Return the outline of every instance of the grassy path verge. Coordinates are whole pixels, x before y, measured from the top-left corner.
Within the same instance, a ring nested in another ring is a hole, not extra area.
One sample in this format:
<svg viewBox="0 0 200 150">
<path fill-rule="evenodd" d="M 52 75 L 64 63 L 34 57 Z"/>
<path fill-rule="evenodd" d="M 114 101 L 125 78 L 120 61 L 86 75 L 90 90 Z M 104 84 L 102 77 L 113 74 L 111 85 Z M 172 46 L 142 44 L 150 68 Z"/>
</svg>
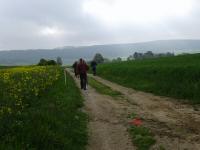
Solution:
<svg viewBox="0 0 200 150">
<path fill-rule="evenodd" d="M 80 109 L 83 105 L 83 99 L 78 88 L 76 86 L 72 78 L 67 74 L 67 87 L 64 83 L 64 77 L 62 74 L 61 76 L 52 87 L 47 90 L 39 97 L 32 99 L 30 106 L 23 111 L 19 118 L 9 118 L 18 121 L 14 124 L 12 120 L 7 120 L 7 125 L 3 126 L 1 121 L 0 132 L 1 130 L 0 143 L 0 149 L 6 149 L 10 150 L 15 149 L 15 150 L 30 149 L 46 149 L 50 150 L 55 149 L 63 150 L 61 149 L 70 150 L 85 150 L 85 146 L 87 143 L 87 116 Z"/>
<path fill-rule="evenodd" d="M 116 97 L 122 96 L 122 93 L 118 91 L 113 90 L 109 87 L 105 85 L 100 82 L 99 82 L 93 78 L 91 77 L 89 77 L 89 82 L 90 86 L 91 86 L 97 90 L 97 92 L 102 93 L 100 94 L 108 95 L 115 98 Z"/>
</svg>

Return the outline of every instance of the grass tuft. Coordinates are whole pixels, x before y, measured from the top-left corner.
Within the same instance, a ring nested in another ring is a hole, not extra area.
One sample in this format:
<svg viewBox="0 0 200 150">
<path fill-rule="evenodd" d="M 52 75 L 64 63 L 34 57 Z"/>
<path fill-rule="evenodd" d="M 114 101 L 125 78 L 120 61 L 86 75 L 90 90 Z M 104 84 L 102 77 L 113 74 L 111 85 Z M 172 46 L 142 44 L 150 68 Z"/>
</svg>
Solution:
<svg viewBox="0 0 200 150">
<path fill-rule="evenodd" d="M 149 128 L 143 126 L 139 126 L 131 125 L 130 126 L 128 130 L 130 134 L 134 145 L 137 146 L 138 150 L 149 150 L 156 142 L 156 141 L 153 134 L 150 130 Z M 138 116 L 134 113 L 131 114 L 127 116 L 129 117 L 127 118 L 132 119 L 134 119 Z"/>
<path fill-rule="evenodd" d="M 111 96 L 112 97 L 117 97 L 122 96 L 122 93 L 118 91 L 116 91 L 105 85 L 91 77 L 89 77 L 89 83 L 91 86 L 92 87 L 96 89 L 96 91 L 102 94 Z"/>
<path fill-rule="evenodd" d="M 156 140 L 154 139 L 153 135 L 148 128 L 141 126 L 132 126 L 129 128 L 129 132 L 132 138 L 134 145 L 136 145 L 138 149 L 139 150 L 149 150 L 151 146 L 155 144 Z"/>
</svg>

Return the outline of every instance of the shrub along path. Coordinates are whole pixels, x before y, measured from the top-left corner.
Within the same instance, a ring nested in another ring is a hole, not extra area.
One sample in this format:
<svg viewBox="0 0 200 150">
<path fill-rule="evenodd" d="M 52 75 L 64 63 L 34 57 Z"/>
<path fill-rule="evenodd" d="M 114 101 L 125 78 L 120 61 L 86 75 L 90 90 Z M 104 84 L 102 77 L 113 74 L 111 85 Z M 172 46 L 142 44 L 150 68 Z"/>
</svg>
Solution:
<svg viewBox="0 0 200 150">
<path fill-rule="evenodd" d="M 143 119 L 144 125 L 151 130 L 154 134 L 157 142 L 154 146 L 171 150 L 181 150 L 185 149 L 192 150 L 199 150 L 200 146 L 200 107 L 196 105 L 183 104 L 174 99 L 152 95 L 152 94 L 142 92 L 127 88 L 112 82 L 108 81 L 96 76 L 95 79 L 100 82 L 110 87 L 114 90 L 119 91 L 124 95 L 124 100 L 116 102 L 121 104 L 124 108 L 124 113 L 129 114 L 135 113 L 138 116 Z M 95 97 L 94 100 L 91 99 L 91 104 L 96 99 Z M 111 102 L 118 106 L 114 101 Z M 106 104 L 106 108 L 111 106 L 107 105 Z M 106 117 L 110 114 L 105 114 Z M 97 102 L 101 105 L 100 101 Z M 92 92 L 90 89 L 88 92 Z M 117 111 L 118 108 L 114 109 Z M 91 108 L 94 109 L 96 108 Z"/>
</svg>

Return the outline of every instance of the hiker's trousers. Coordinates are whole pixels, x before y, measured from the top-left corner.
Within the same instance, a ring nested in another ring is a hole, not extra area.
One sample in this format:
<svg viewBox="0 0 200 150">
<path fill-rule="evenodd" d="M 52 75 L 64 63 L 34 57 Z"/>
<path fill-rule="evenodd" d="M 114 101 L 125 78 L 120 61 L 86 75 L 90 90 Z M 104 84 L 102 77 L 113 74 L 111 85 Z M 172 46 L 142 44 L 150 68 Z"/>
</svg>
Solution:
<svg viewBox="0 0 200 150">
<path fill-rule="evenodd" d="M 86 90 L 87 78 L 87 74 L 85 73 L 81 73 L 80 76 L 80 81 L 81 89 L 82 89 Z"/>
</svg>

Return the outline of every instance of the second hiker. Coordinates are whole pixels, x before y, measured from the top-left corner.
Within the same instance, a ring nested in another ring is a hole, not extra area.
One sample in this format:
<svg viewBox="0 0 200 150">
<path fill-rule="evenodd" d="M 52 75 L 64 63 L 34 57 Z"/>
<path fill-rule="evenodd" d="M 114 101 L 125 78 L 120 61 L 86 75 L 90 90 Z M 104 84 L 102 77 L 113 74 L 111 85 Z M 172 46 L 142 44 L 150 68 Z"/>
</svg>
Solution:
<svg viewBox="0 0 200 150">
<path fill-rule="evenodd" d="M 87 78 L 87 72 L 89 69 L 89 67 L 86 63 L 81 57 L 78 64 L 78 68 L 77 66 L 78 70 L 78 72 L 80 76 L 80 81 L 81 89 L 82 89 L 86 90 Z"/>
</svg>

